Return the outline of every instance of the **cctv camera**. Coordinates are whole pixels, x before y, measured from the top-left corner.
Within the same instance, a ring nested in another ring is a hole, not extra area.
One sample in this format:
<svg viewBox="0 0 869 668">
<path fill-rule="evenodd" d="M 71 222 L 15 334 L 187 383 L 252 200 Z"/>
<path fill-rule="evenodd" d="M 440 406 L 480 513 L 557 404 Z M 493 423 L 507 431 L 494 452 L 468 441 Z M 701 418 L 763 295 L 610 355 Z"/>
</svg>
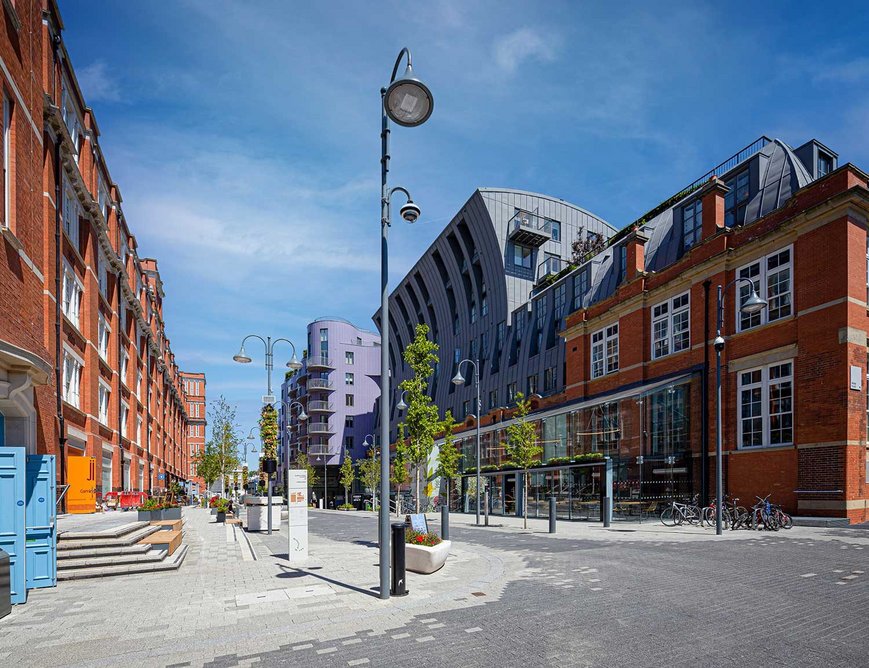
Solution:
<svg viewBox="0 0 869 668">
<path fill-rule="evenodd" d="M 719 352 L 723 350 L 725 345 L 725 341 L 723 337 L 719 335 L 715 339 L 713 343 L 715 349 Z"/>
<path fill-rule="evenodd" d="M 408 201 L 405 205 L 401 207 L 400 212 L 401 215 L 404 220 L 409 223 L 414 223 L 419 218 L 421 211 L 418 205 L 411 201 Z"/>
</svg>

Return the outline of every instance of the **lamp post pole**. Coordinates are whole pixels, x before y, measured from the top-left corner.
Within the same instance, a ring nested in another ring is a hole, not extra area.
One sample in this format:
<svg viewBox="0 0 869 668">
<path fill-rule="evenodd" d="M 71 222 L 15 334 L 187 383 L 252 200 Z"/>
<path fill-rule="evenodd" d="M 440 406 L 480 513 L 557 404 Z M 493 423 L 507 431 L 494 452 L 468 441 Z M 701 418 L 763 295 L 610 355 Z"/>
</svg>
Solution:
<svg viewBox="0 0 869 668">
<path fill-rule="evenodd" d="M 721 332 L 723 328 L 724 304 L 725 292 L 731 286 L 740 282 L 745 282 L 749 284 L 751 291 L 749 296 L 740 304 L 740 313 L 747 314 L 757 313 L 767 306 L 767 302 L 758 296 L 753 281 L 745 277 L 738 277 L 723 287 L 719 284 L 717 290 L 717 325 L 714 345 L 716 352 L 716 484 L 716 535 L 722 535 L 723 496 L 722 445 L 723 437 L 722 414 L 721 363 L 721 354 L 726 344 Z"/>
<path fill-rule="evenodd" d="M 479 376 L 479 366 L 478 361 L 467 359 L 463 359 L 458 365 L 456 376 L 453 379 L 453 383 L 457 385 L 461 385 L 465 383 L 464 377 L 461 373 L 462 364 L 468 364 L 473 365 L 474 371 L 474 380 L 476 391 L 476 497 L 476 526 L 480 525 L 481 474 L 481 436 L 480 425 L 482 408 L 481 403 Z"/>
<path fill-rule="evenodd" d="M 389 398 L 390 373 L 389 362 L 388 273 L 388 232 L 390 225 L 390 202 L 392 193 L 399 190 L 407 196 L 408 201 L 401 209 L 402 217 L 409 223 L 415 222 L 420 212 L 419 207 L 414 204 L 407 190 L 400 187 L 388 188 L 390 119 L 405 127 L 413 127 L 424 123 L 430 115 L 433 108 L 433 98 L 427 87 L 413 75 L 411 52 L 405 47 L 400 52 L 395 62 L 389 86 L 381 89 L 382 130 L 381 135 L 381 280 L 381 377 L 380 410 L 381 445 L 381 469 L 379 529 L 381 539 L 379 543 L 379 572 L 380 578 L 379 597 L 384 600 L 389 598 L 389 499 L 389 445 L 390 441 Z M 404 75 L 396 80 L 396 76 L 402 57 L 406 57 L 407 65 Z"/>
</svg>

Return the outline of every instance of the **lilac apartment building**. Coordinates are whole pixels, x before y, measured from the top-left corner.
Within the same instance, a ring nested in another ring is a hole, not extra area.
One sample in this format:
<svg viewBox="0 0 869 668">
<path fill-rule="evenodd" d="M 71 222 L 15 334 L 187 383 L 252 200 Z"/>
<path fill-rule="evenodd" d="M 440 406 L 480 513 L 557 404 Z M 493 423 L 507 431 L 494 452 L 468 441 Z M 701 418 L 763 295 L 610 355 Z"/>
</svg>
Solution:
<svg viewBox="0 0 869 668">
<path fill-rule="evenodd" d="M 365 438 L 375 431 L 375 404 L 379 396 L 380 366 L 380 337 L 376 333 L 358 328 L 344 319 L 327 317 L 317 319 L 308 325 L 306 354 L 298 371 L 289 375 L 281 387 L 282 403 L 280 409 L 281 449 L 279 460 L 283 466 L 288 448 L 291 462 L 299 452 L 306 452 L 311 463 L 318 471 L 319 481 L 315 489 L 318 499 L 324 495 L 323 479 L 325 470 L 327 498 L 331 502 L 336 495 L 343 496 L 344 491 L 338 480 L 338 471 L 345 449 L 355 461 L 366 456 Z M 299 420 L 300 406 L 304 407 L 308 420 Z M 374 442 L 373 436 L 368 437 L 369 444 Z M 283 479 L 282 469 L 278 479 Z"/>
</svg>

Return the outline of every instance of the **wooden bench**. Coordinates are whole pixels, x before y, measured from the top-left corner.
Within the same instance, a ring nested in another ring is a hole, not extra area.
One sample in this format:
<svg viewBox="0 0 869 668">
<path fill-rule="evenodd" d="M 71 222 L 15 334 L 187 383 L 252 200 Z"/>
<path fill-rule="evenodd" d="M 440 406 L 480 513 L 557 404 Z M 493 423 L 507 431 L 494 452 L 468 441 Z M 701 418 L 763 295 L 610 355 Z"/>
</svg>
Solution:
<svg viewBox="0 0 869 668">
<path fill-rule="evenodd" d="M 225 520 L 225 524 L 237 525 L 241 525 L 242 524 L 242 520 L 238 518 L 228 518 Z"/>
<path fill-rule="evenodd" d="M 182 531 L 182 526 L 183 520 L 159 520 L 155 521 L 151 521 L 149 525 L 159 526 L 161 530 Z"/>
<path fill-rule="evenodd" d="M 147 544 L 156 549 L 167 549 L 167 555 L 172 555 L 177 548 L 181 546 L 182 536 L 182 532 L 177 530 L 168 530 L 164 531 L 160 530 L 153 533 L 141 539 L 138 544 Z"/>
</svg>

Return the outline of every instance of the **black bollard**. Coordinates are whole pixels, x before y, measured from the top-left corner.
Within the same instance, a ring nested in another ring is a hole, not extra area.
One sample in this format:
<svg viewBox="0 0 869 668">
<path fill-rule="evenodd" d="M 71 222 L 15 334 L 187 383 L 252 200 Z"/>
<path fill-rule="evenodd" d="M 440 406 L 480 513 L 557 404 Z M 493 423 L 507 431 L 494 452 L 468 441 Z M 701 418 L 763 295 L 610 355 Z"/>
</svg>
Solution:
<svg viewBox="0 0 869 668">
<path fill-rule="evenodd" d="M 392 533 L 392 577 L 391 596 L 403 596 L 408 593 L 406 586 L 406 566 L 405 543 L 405 535 L 406 527 L 405 523 L 391 523 Z"/>
<path fill-rule="evenodd" d="M 611 497 L 604 497 L 603 504 L 603 525 L 605 528 L 610 526 L 610 518 L 611 514 L 610 510 L 611 506 Z"/>
<path fill-rule="evenodd" d="M 553 534 L 556 533 L 556 497 L 552 496 L 549 499 L 549 533 Z"/>
<path fill-rule="evenodd" d="M 449 540 L 449 507 L 444 503 L 441 507 L 441 540 Z"/>
</svg>

